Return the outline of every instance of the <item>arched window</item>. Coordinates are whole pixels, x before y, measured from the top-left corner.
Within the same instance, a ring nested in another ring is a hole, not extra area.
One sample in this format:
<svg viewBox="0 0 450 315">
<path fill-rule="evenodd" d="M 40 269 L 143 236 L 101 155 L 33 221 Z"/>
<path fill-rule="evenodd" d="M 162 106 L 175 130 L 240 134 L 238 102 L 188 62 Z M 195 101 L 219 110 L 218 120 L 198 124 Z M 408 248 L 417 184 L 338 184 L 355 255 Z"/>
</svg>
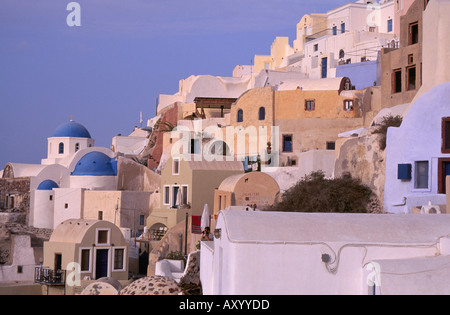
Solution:
<svg viewBox="0 0 450 315">
<path fill-rule="evenodd" d="M 259 112 L 259 120 L 261 121 L 265 120 L 265 109 L 264 107 L 260 107 Z"/>
<path fill-rule="evenodd" d="M 343 59 L 345 57 L 345 53 L 344 50 L 341 49 L 339 52 L 339 58 Z"/>
<path fill-rule="evenodd" d="M 64 154 L 64 143 L 61 142 L 59 145 L 59 154 Z"/>
<path fill-rule="evenodd" d="M 241 109 L 239 109 L 237 113 L 237 120 L 238 124 L 239 122 L 243 122 L 243 110 Z"/>
<path fill-rule="evenodd" d="M 76 143 L 75 146 L 75 152 L 78 152 L 80 148 L 80 144 L 78 143 Z"/>
</svg>

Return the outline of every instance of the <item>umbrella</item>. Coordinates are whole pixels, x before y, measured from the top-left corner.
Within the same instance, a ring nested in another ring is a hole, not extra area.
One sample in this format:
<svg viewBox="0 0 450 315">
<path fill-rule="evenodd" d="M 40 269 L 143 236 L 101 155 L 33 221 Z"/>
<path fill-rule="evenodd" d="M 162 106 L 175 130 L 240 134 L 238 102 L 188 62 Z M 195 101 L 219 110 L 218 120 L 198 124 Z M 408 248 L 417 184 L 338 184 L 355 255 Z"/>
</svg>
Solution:
<svg viewBox="0 0 450 315">
<path fill-rule="evenodd" d="M 205 204 L 202 215 L 201 220 L 201 229 L 203 232 L 206 227 L 210 227 L 210 213 L 208 204 Z"/>
</svg>

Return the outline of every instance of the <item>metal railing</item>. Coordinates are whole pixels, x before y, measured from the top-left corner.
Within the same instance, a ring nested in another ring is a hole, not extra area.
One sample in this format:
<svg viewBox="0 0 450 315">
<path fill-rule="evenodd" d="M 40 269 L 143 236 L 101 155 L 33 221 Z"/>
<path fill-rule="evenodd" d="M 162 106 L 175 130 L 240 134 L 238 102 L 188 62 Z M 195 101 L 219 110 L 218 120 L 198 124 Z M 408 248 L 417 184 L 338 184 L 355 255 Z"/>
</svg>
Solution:
<svg viewBox="0 0 450 315">
<path fill-rule="evenodd" d="M 39 267 L 35 267 L 35 273 L 34 282 L 37 283 L 46 285 L 51 286 L 65 286 L 66 282 L 66 270 L 54 270 L 47 267 L 37 266 Z"/>
</svg>

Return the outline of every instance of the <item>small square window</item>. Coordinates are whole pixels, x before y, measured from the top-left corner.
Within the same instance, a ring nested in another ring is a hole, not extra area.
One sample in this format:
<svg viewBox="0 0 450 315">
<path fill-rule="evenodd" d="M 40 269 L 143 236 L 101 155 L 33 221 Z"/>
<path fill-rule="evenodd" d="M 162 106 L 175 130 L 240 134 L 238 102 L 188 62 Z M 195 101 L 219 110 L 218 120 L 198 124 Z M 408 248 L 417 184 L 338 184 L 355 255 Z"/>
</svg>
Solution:
<svg viewBox="0 0 450 315">
<path fill-rule="evenodd" d="M 335 142 L 330 142 L 332 141 L 326 143 L 327 150 L 335 150 Z"/>
<path fill-rule="evenodd" d="M 317 52 L 318 50 L 318 44 L 315 44 L 313 47 L 314 52 Z"/>
<path fill-rule="evenodd" d="M 308 111 L 314 111 L 315 109 L 315 100 L 306 100 L 305 103 L 305 110 Z"/>
<path fill-rule="evenodd" d="M 429 162 L 427 161 L 419 161 L 415 163 L 415 188 L 418 189 L 428 189 L 429 173 Z"/>
<path fill-rule="evenodd" d="M 98 233 L 97 243 L 100 244 L 108 244 L 108 237 L 109 235 L 108 230 L 99 230 Z"/>
<path fill-rule="evenodd" d="M 414 61 L 413 54 L 409 54 L 411 55 L 408 55 L 408 64 L 410 65 L 414 63 Z"/>
<path fill-rule="evenodd" d="M 353 109 L 353 100 L 345 100 L 344 103 L 344 110 L 347 111 L 352 111 Z"/>
<path fill-rule="evenodd" d="M 180 167 L 180 161 L 177 157 L 177 159 L 173 159 L 173 165 L 172 174 L 175 175 L 179 175 Z"/>
<path fill-rule="evenodd" d="M 67 203 L 65 203 L 64 208 L 67 209 L 69 208 L 69 204 Z"/>
</svg>

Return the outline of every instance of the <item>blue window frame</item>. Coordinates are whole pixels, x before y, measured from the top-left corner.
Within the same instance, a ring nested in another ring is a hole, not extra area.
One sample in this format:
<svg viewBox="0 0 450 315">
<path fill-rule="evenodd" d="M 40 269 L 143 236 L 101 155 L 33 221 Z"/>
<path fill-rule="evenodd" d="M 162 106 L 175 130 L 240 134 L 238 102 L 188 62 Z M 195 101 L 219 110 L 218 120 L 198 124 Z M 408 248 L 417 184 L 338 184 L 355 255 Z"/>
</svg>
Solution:
<svg viewBox="0 0 450 315">
<path fill-rule="evenodd" d="M 393 21 L 394 20 L 390 19 L 387 21 L 387 30 L 388 32 L 392 32 L 393 30 Z"/>
<path fill-rule="evenodd" d="M 261 121 L 265 120 L 265 109 L 264 107 L 260 107 L 259 112 L 259 120 Z"/>
<path fill-rule="evenodd" d="M 327 57 L 323 57 L 325 58 L 322 58 L 322 64 L 321 68 L 322 68 L 321 78 L 327 78 L 327 74 L 328 60 L 327 62 L 328 58 Z"/>
<path fill-rule="evenodd" d="M 238 124 L 239 122 L 243 122 L 243 110 L 241 109 L 239 109 L 237 113 L 237 120 Z"/>
<path fill-rule="evenodd" d="M 292 135 L 283 135 L 283 152 L 292 152 Z"/>
<path fill-rule="evenodd" d="M 337 35 L 337 26 L 334 26 L 332 29 L 333 35 Z"/>
<path fill-rule="evenodd" d="M 345 33 L 345 25 L 346 27 L 345 23 L 341 23 L 341 33 Z"/>
</svg>

